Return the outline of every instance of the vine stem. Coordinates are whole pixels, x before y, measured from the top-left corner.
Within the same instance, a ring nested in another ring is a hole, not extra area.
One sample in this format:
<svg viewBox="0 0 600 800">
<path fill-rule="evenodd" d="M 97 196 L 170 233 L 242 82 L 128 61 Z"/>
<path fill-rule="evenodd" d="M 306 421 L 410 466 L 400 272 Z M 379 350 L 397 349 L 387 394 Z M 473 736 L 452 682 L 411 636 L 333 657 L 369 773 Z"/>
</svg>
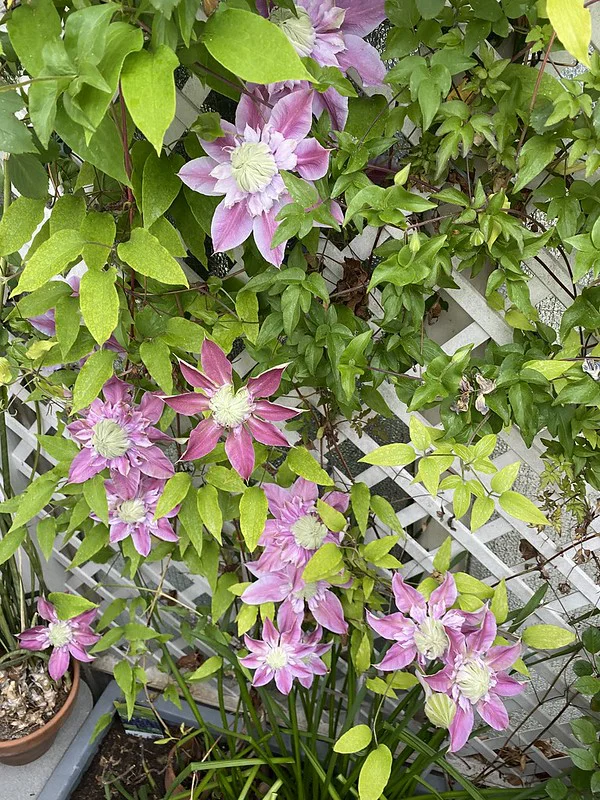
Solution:
<svg viewBox="0 0 600 800">
<path fill-rule="evenodd" d="M 553 32 L 544 55 L 542 62 L 538 71 L 538 75 L 536 81 L 529 108 L 530 115 L 535 105 L 543 76 L 550 54 L 550 52 L 556 37 L 556 33 Z M 517 159 L 519 155 L 524 142 L 528 127 L 528 125 L 524 125 L 516 150 L 515 159 Z"/>
<path fill-rule="evenodd" d="M 6 422 L 6 409 L 8 405 L 8 392 L 7 387 L 3 386 L 0 393 L 0 442 L 1 464 L 4 498 L 9 499 L 13 494 L 11 482 L 7 429 Z M 8 155 L 5 154 L 3 168 L 3 216 L 6 212 L 11 202 L 11 187 Z M 2 279 L 6 278 L 8 264 L 7 259 L 3 257 L 0 261 L 0 270 Z M 0 317 L 4 307 L 5 287 L 4 280 L 0 289 Z"/>
</svg>

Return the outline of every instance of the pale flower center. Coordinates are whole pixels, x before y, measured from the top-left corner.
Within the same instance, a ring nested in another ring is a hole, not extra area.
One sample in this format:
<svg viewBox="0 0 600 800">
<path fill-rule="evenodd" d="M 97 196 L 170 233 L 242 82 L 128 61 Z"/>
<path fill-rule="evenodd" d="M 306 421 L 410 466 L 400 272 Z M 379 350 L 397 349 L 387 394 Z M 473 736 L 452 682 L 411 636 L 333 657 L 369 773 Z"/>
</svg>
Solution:
<svg viewBox="0 0 600 800">
<path fill-rule="evenodd" d="M 240 425 L 250 416 L 252 409 L 252 402 L 247 388 L 242 388 L 236 392 L 231 384 L 225 384 L 214 394 L 209 403 L 215 422 L 222 427 L 227 428 L 234 428 Z"/>
<path fill-rule="evenodd" d="M 275 160 L 268 146 L 263 142 L 245 142 L 231 152 L 231 172 L 240 189 L 249 193 L 259 192 L 267 186 L 278 170 Z"/>
<path fill-rule="evenodd" d="M 473 703 L 476 703 L 486 696 L 490 688 L 491 682 L 491 677 L 489 668 L 484 664 L 478 660 L 472 659 L 464 662 L 459 668 L 456 675 L 456 683 L 462 695 Z"/>
<path fill-rule="evenodd" d="M 271 648 L 267 655 L 265 657 L 266 664 L 273 669 L 280 669 L 286 666 L 288 662 L 288 657 L 286 651 L 280 646 L 276 646 Z"/>
<path fill-rule="evenodd" d="M 316 39 L 316 34 L 311 22 L 308 12 L 303 8 L 297 5 L 296 9 L 298 16 L 296 17 L 290 10 L 281 8 L 275 10 L 270 16 L 270 21 L 277 25 L 284 33 L 300 57 L 305 57 L 310 56 L 313 51 Z"/>
<path fill-rule="evenodd" d="M 300 599 L 307 601 L 313 599 L 317 595 L 318 591 L 317 585 L 314 581 L 313 583 L 308 583 L 301 589 L 295 592 L 295 596 Z"/>
<path fill-rule="evenodd" d="M 309 514 L 300 518 L 293 524 L 291 528 L 296 544 L 301 547 L 311 550 L 316 550 L 321 546 L 325 538 L 329 532 L 326 526 L 315 516 Z"/>
<path fill-rule="evenodd" d="M 129 500 L 126 500 L 119 505 L 117 513 L 121 521 L 125 523 L 136 523 L 142 521 L 146 515 L 146 510 L 143 502 L 139 499 L 133 499 Z"/>
<path fill-rule="evenodd" d="M 441 622 L 431 618 L 427 618 L 416 630 L 414 636 L 414 642 L 417 649 L 421 654 L 430 659 L 436 659 L 441 657 L 447 649 L 449 642 L 447 635 Z"/>
<path fill-rule="evenodd" d="M 126 433 L 120 425 L 113 420 L 107 419 L 99 421 L 94 427 L 91 442 L 92 446 L 97 453 L 105 458 L 112 459 L 122 456 L 126 453 L 130 446 L 130 441 Z"/>
<path fill-rule="evenodd" d="M 57 621 L 59 622 L 49 624 L 48 635 L 49 640 L 52 646 L 57 647 L 62 647 L 68 645 L 71 641 L 73 637 L 73 633 L 71 627 L 67 621 Z"/>
</svg>

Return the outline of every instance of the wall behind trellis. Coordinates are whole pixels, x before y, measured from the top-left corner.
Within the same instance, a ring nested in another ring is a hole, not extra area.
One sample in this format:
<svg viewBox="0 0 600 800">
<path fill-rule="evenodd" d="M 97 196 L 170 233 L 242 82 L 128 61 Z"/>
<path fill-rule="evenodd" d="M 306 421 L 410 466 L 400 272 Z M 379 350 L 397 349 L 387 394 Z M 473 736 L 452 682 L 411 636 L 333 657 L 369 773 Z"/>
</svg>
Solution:
<svg viewBox="0 0 600 800">
<path fill-rule="evenodd" d="M 437 499 L 430 497 L 407 470 L 370 466 L 358 463 L 359 458 L 381 444 L 406 439 L 409 414 L 390 384 L 384 383 L 380 390 L 395 416 L 392 420 L 374 419 L 360 432 L 346 422 L 339 425 L 337 448 L 324 456 L 339 486 L 349 486 L 353 480 L 361 480 L 393 503 L 402 526 L 409 532 L 402 544 L 406 578 L 430 571 L 437 548 L 449 534 L 453 541 L 453 555 L 467 553 L 470 572 L 491 585 L 505 578 L 513 605 L 524 605 L 542 581 L 534 560 L 525 561 L 518 549 L 523 540 L 545 561 L 552 592 L 536 613 L 537 621 L 559 625 L 600 602 L 600 591 L 593 573 L 573 559 L 578 546 L 568 525 L 561 532 L 546 528 L 542 533 L 507 516 L 500 507 L 490 521 L 473 535 L 461 521 L 452 520 L 451 491 L 441 493 Z M 558 714 L 567 691 L 567 678 L 559 672 L 555 663 L 537 665 L 531 691 L 511 700 L 511 730 L 503 734 L 492 732 L 472 739 L 468 752 L 474 757 L 463 768 L 476 772 L 481 762 L 508 765 L 513 781 L 523 781 L 535 774 L 555 774 L 565 765 L 564 750 L 573 743 L 566 718 Z M 450 355 L 465 344 L 481 347 L 490 339 L 502 345 L 512 341 L 512 331 L 501 315 L 491 310 L 477 284 L 455 269 L 453 277 L 459 289 L 439 291 L 450 308 L 427 332 Z M 67 567 L 82 541 L 76 533 L 63 549 L 56 549 L 48 570 L 51 587 L 81 593 L 104 606 L 117 596 L 130 596 L 117 561 L 111 565 L 87 564 L 69 571 Z M 13 387 L 13 402 L 9 425 L 11 463 L 17 489 L 23 488 L 32 473 L 38 423 L 43 434 L 56 429 L 52 409 L 37 423 L 33 409 L 25 403 L 26 393 L 18 384 Z M 516 429 L 502 433 L 500 444 L 492 458 L 498 469 L 519 459 L 524 465 L 524 475 L 518 488 L 534 497 L 542 465 L 540 457 L 543 447 L 538 440 L 527 449 Z M 165 592 L 174 591 L 184 603 L 194 606 L 208 600 L 209 586 L 202 577 L 185 572 L 180 566 L 158 563 L 142 567 L 145 581 L 153 588 L 162 580 Z M 542 255 L 560 281 L 553 281 L 537 262 L 531 263 L 531 297 L 542 315 L 554 314 L 570 300 L 559 283 L 569 283 L 565 269 L 547 252 Z M 345 258 L 367 259 L 372 252 L 377 231 L 368 227 L 342 251 L 324 238 L 321 248 L 325 277 L 332 291 L 341 278 Z M 176 119 L 165 140 L 175 142 L 196 118 L 205 99 L 205 91 L 196 79 L 191 77 L 179 91 Z M 172 619 L 174 638 L 170 645 L 176 657 L 186 653 L 186 645 L 176 632 L 176 619 Z M 244 353 L 234 362 L 238 373 L 245 375 L 254 366 Z M 379 236 L 379 242 L 399 231 L 390 230 Z M 109 668 L 114 661 L 107 656 L 100 661 Z M 369 299 L 374 311 L 377 303 L 376 293 Z M 43 470 L 48 463 L 42 458 L 38 469 Z M 527 757 L 521 762 L 517 757 L 523 750 Z M 593 551 L 597 545 L 587 542 L 586 548 Z M 429 424 L 436 421 L 416 415 Z"/>
</svg>

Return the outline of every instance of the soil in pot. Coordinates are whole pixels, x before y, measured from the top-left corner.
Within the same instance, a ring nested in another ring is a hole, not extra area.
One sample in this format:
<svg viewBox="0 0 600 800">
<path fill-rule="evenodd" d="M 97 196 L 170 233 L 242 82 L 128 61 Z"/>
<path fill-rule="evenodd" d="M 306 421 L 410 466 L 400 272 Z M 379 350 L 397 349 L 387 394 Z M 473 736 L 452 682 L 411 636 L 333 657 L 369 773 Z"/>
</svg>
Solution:
<svg viewBox="0 0 600 800">
<path fill-rule="evenodd" d="M 136 737 L 126 733 L 121 723 L 118 719 L 113 722 L 89 768 L 72 794 L 70 800 L 123 800 L 124 794 L 119 790 L 124 789 L 131 796 L 145 800 L 161 800 L 165 794 L 164 785 L 169 747 L 165 745 L 157 745 L 152 739 Z M 179 736 L 179 730 L 172 729 L 172 735 Z"/>
</svg>

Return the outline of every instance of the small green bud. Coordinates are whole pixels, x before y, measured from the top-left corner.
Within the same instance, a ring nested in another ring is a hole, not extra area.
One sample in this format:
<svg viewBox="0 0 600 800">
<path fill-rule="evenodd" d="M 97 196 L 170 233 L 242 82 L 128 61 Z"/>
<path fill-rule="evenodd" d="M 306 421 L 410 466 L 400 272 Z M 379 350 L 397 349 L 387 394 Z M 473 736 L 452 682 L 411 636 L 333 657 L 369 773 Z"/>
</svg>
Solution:
<svg viewBox="0 0 600 800">
<path fill-rule="evenodd" d="M 432 693 L 426 701 L 424 709 L 427 717 L 435 726 L 448 729 L 452 722 L 456 713 L 456 705 L 452 699 L 446 695 L 441 693 Z"/>
</svg>

